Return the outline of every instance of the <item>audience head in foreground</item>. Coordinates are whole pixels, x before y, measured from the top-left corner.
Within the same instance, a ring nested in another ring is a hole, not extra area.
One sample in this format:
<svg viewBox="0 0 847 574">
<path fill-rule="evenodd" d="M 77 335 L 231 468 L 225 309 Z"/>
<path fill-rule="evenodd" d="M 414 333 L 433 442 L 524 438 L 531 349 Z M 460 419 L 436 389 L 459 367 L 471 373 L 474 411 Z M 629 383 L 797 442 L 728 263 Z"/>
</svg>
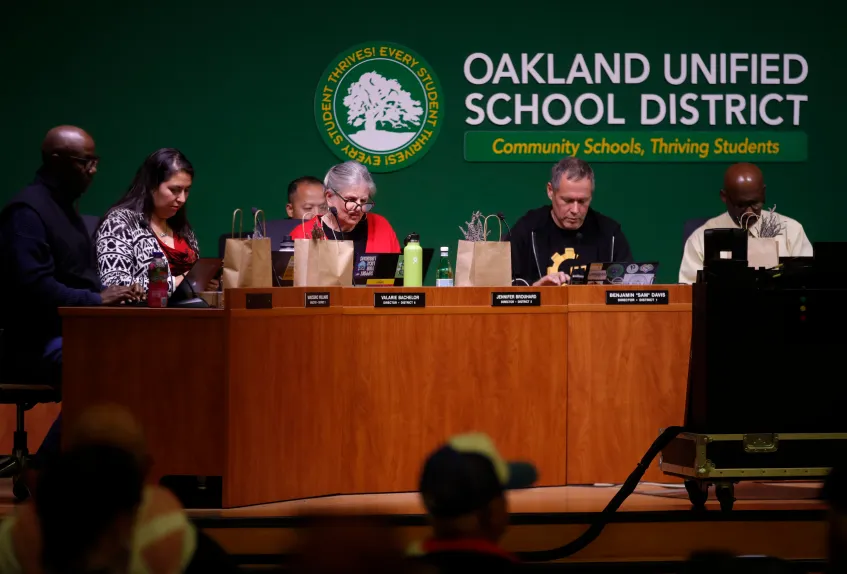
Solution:
<svg viewBox="0 0 847 574">
<path fill-rule="evenodd" d="M 134 454 L 114 445 L 93 444 L 75 447 L 63 454 L 39 477 L 38 492 L 35 502 L 42 543 L 42 564 L 47 572 L 58 574 L 113 572 L 127 572 L 130 565 L 136 516 L 142 501 L 144 473 Z M 93 504 L 90 496 L 85 496 L 86 491 L 97 497 Z"/>
<path fill-rule="evenodd" d="M 323 182 L 318 178 L 311 176 L 303 176 L 289 183 L 287 192 L 288 200 L 286 207 L 286 212 L 289 218 L 298 219 L 303 219 L 326 214 L 328 209 Z"/>
<path fill-rule="evenodd" d="M 194 527 L 175 495 L 161 486 L 145 484 L 150 465 L 142 427 L 125 408 L 115 405 L 99 405 L 86 409 L 67 430 L 67 449 L 45 467 L 39 478 L 34 500 L 20 506 L 15 513 L 0 522 L 0 571 L 4 574 L 97 574 L 125 572 L 130 573 L 235 572 L 236 568 L 221 547 Z"/>
<path fill-rule="evenodd" d="M 427 563 L 444 570 L 450 570 L 460 565 L 485 569 L 507 567 L 515 563 L 516 559 L 497 545 L 506 530 L 510 519 L 505 490 L 530 487 L 537 480 L 537 471 L 532 464 L 524 462 L 506 462 L 500 455 L 491 439 L 483 433 L 469 433 L 455 436 L 429 456 L 424 465 L 420 479 L 419 488 L 423 503 L 431 519 L 435 536 L 421 543 L 415 551 Z"/>
</svg>

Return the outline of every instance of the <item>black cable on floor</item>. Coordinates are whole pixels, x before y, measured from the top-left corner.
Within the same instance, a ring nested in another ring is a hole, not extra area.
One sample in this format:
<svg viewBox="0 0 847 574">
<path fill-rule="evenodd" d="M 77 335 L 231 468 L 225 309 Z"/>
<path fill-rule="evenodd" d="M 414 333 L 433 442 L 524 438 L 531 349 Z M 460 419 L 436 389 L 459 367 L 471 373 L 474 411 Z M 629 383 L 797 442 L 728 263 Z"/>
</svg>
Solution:
<svg viewBox="0 0 847 574">
<path fill-rule="evenodd" d="M 570 556 L 581 550 L 597 539 L 611 517 L 626 499 L 633 493 L 652 461 L 677 435 L 683 431 L 683 427 L 674 426 L 666 428 L 658 438 L 652 444 L 634 470 L 629 476 L 615 495 L 586 531 L 576 539 L 560 547 L 547 550 L 518 552 L 518 557 L 525 562 L 544 562 L 556 560 Z"/>
</svg>

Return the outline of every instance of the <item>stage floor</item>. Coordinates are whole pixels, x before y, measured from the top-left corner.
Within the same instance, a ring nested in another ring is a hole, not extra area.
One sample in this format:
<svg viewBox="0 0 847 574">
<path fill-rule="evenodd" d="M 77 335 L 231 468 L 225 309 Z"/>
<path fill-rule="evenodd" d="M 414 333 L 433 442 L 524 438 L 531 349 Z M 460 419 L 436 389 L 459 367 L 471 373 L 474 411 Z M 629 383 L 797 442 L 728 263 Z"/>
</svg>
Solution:
<svg viewBox="0 0 847 574">
<path fill-rule="evenodd" d="M 786 483 L 740 483 L 736 488 L 737 501 L 732 512 L 721 512 L 712 492 L 705 512 L 693 512 L 682 487 L 644 483 L 625 502 L 596 541 L 564 561 L 584 564 L 639 563 L 643 565 L 677 563 L 696 550 L 717 549 L 746 555 L 765 554 L 795 560 L 815 562 L 825 558 L 825 504 L 818 498 L 821 484 L 806 482 Z M 386 519 L 404 544 L 426 537 L 430 531 L 417 493 L 330 496 L 233 509 L 189 510 L 196 523 L 246 565 L 277 564 L 290 554 L 305 526 L 304 517 L 313 514 L 378 515 Z M 597 516 L 618 490 L 617 486 L 535 488 L 508 493 L 513 523 L 504 540 L 504 546 L 511 551 L 544 550 L 561 546 L 578 537 Z M 0 485 L 0 515 L 14 510 L 8 481 Z"/>
<path fill-rule="evenodd" d="M 218 517 L 229 518 L 289 517 L 314 512 L 333 512 L 384 515 L 423 515 L 425 512 L 417 493 L 391 493 L 329 496 L 222 510 L 192 510 L 191 514 L 198 518 Z M 518 514 L 596 513 L 601 511 L 618 490 L 618 486 L 600 486 L 544 487 L 510 492 L 508 496 L 511 512 Z M 736 486 L 736 498 L 735 509 L 741 511 L 764 510 L 823 510 L 824 504 L 817 499 L 821 484 L 809 482 L 786 483 L 742 483 Z M 617 512 L 645 512 L 690 511 L 690 503 L 682 485 L 666 485 L 642 483 Z M 707 507 L 714 510 L 720 508 L 712 492 Z"/>
</svg>

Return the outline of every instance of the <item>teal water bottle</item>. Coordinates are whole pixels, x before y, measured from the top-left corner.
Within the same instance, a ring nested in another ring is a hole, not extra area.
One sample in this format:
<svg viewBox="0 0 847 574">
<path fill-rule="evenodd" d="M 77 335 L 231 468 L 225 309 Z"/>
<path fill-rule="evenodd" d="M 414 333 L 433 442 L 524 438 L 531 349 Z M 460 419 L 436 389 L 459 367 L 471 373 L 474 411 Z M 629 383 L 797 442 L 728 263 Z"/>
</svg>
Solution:
<svg viewBox="0 0 847 574">
<path fill-rule="evenodd" d="M 420 242 L 420 236 L 416 233 L 412 233 L 406 239 L 403 255 L 404 263 L 404 286 L 409 287 L 418 287 L 422 286 L 423 252 Z"/>
</svg>

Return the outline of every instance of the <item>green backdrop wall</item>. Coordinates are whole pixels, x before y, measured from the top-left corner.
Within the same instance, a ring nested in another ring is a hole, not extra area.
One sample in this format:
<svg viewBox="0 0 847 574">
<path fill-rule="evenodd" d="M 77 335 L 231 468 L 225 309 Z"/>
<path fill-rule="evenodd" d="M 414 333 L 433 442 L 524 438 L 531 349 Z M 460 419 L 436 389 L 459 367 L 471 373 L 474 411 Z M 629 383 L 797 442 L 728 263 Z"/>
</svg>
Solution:
<svg viewBox="0 0 847 574">
<path fill-rule="evenodd" d="M 389 218 L 400 237 L 417 230 L 426 246 L 456 245 L 460 226 L 475 209 L 488 214 L 502 210 L 510 221 L 547 200 L 544 191 L 551 163 L 472 163 L 464 160 L 464 132 L 479 129 L 640 130 L 688 130 L 682 125 L 638 126 L 638 96 L 641 92 L 756 93 L 806 94 L 800 125 L 746 127 L 699 124 L 696 130 L 799 130 L 809 135 L 807 161 L 762 163 L 768 186 L 768 203 L 802 222 L 812 240 L 845 240 L 840 220 L 847 204 L 843 191 L 844 77 L 839 64 L 847 46 L 841 20 L 810 2 L 761 2 L 659 3 L 601 2 L 585 5 L 548 1 L 513 3 L 443 2 L 380 4 L 375 10 L 358 3 L 329 1 L 298 3 L 246 0 L 233 4 L 194 1 L 98 2 L 74 3 L 55 0 L 6 3 L 0 29 L 0 128 L 0 199 L 6 199 L 27 182 L 38 165 L 39 142 L 48 128 L 63 122 L 82 126 L 95 136 L 102 161 L 94 184 L 81 203 L 81 212 L 100 215 L 125 189 L 143 158 L 156 147 L 175 146 L 187 153 L 197 171 L 189 212 L 205 254 L 215 253 L 217 234 L 228 231 L 233 208 L 261 207 L 271 218 L 284 216 L 286 182 L 305 173 L 321 176 L 337 160 L 322 139 L 313 115 L 315 92 L 325 68 L 342 50 L 364 42 L 388 41 L 407 46 L 425 58 L 441 79 L 442 132 L 422 160 L 396 172 L 376 174 L 378 211 Z M 684 219 L 716 215 L 723 209 L 717 194 L 727 162 L 703 161 L 679 163 L 597 163 L 594 207 L 620 221 L 638 259 L 662 261 L 660 280 L 676 281 Z M 497 59 L 501 53 L 554 53 L 566 73 L 574 54 L 639 52 L 650 58 L 654 75 L 642 85 L 594 86 L 472 86 L 463 71 L 466 56 L 482 51 Z M 466 125 L 465 96 L 471 92 L 550 93 L 557 91 L 575 96 L 585 91 L 616 94 L 618 115 L 627 115 L 627 126 L 516 126 Z M 799 53 L 808 62 L 808 76 L 800 86 L 667 86 L 660 74 L 663 53 Z"/>
</svg>

